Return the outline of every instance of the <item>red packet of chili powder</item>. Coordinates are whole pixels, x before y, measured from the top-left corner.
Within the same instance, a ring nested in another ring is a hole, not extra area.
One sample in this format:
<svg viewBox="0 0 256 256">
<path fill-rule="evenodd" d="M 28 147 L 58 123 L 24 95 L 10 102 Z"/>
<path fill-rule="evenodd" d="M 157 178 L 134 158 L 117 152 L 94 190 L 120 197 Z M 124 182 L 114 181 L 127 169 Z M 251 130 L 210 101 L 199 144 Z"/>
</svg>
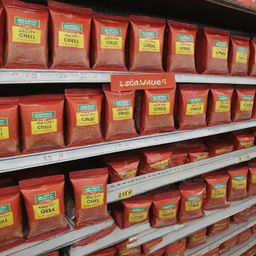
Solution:
<svg viewBox="0 0 256 256">
<path fill-rule="evenodd" d="M 56 175 L 50 176 L 23 180 L 19 181 L 19 186 L 25 202 L 26 210 L 28 221 L 28 232 L 27 236 L 28 242 L 33 241 L 49 238 L 69 230 L 69 227 L 66 218 L 65 214 L 64 197 L 64 175 Z"/>
</svg>

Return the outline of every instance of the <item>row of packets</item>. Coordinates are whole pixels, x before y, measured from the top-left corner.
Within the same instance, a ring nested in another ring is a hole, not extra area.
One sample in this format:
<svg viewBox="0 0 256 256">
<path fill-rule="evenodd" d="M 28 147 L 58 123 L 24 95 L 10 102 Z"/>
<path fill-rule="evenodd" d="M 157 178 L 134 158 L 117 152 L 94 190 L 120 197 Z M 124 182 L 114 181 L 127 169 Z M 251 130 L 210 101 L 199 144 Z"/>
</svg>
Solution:
<svg viewBox="0 0 256 256">
<path fill-rule="evenodd" d="M 16 246 L 25 242 L 31 242 L 44 239 L 55 236 L 61 233 L 67 232 L 70 228 L 66 218 L 64 192 L 65 180 L 64 175 L 54 175 L 50 176 L 45 176 L 38 178 L 25 179 L 19 181 L 19 186 L 4 187 L 0 188 L 0 210 L 0 252 Z M 108 176 L 107 168 L 96 169 L 76 172 L 70 172 L 70 180 L 73 184 L 76 207 L 76 228 L 78 229 L 82 227 L 106 220 L 110 218 L 107 210 L 106 187 Z M 26 213 L 26 222 L 23 218 L 23 209 Z M 68 198 L 66 205 L 68 212 Z M 25 229 L 24 222 L 28 223 Z M 20 193 L 23 197 L 23 201 L 22 199 Z"/>
<path fill-rule="evenodd" d="M 163 188 L 116 203 L 109 206 L 110 211 L 116 222 L 122 229 L 149 220 L 153 227 L 162 227 L 175 224 L 177 221 L 184 222 L 203 217 L 204 213 L 203 208 L 208 210 L 229 207 L 227 200 L 239 200 L 256 194 L 256 172 L 255 163 L 251 162 L 249 166 L 245 165 L 239 165 L 227 168 L 227 172 L 221 170 L 213 173 L 209 173 L 202 176 L 202 180 L 197 178 L 191 181 L 184 182 L 179 185 L 179 190 L 174 186 L 170 186 Z M 33 241 L 50 237 L 69 230 L 65 214 L 65 207 L 68 214 L 71 203 L 69 199 L 64 200 L 64 175 L 54 175 L 28 179 L 19 181 L 19 186 L 6 187 L 0 188 L 0 204 L 1 208 L 0 217 L 0 226 L 1 232 L 0 239 L 1 251 L 24 242 L 22 211 L 20 190 L 24 200 L 27 217 L 28 226 L 25 236 L 28 241 Z M 70 172 L 68 177 L 73 187 L 75 215 L 75 225 L 78 229 L 85 226 L 108 220 L 110 217 L 108 211 L 106 186 L 107 188 L 108 172 L 107 168 L 100 168 L 96 169 Z M 152 216 L 149 219 L 149 210 Z M 66 181 L 66 188 L 68 184 Z"/>
<path fill-rule="evenodd" d="M 203 217 L 204 213 L 203 209 L 208 210 L 218 209 L 228 207 L 229 205 L 226 200 L 232 201 L 235 200 L 240 200 L 248 196 L 252 196 L 256 194 L 255 172 L 254 174 L 251 167 L 256 165 L 251 162 L 248 174 L 248 166 L 244 165 L 229 167 L 226 172 L 225 170 L 220 170 L 216 172 L 206 174 L 202 176 L 205 183 L 196 180 L 196 178 L 190 182 L 181 183 L 179 186 L 179 191 L 174 187 L 161 188 L 155 191 L 150 192 L 145 195 L 139 195 L 114 204 L 110 207 L 113 216 L 117 224 L 120 228 L 126 228 L 150 219 L 151 226 L 157 228 L 175 224 L 178 222 L 182 223 Z M 253 187 L 254 192 L 249 190 Z"/>
<path fill-rule="evenodd" d="M 61 164 L 51 165 L 47 167 L 40 167 L 23 170 L 22 175 L 23 179 L 38 177 L 44 175 L 62 174 L 67 172 L 81 170 L 91 168 L 108 168 L 108 175 L 109 173 L 108 183 L 123 181 L 142 175 L 158 172 L 193 162 L 205 160 L 209 158 L 231 153 L 231 152 L 252 147 L 255 145 L 255 130 L 248 129 L 225 134 L 212 136 L 197 140 L 191 140 L 151 147 L 124 152 L 110 154 L 84 160 L 77 161 L 72 164 L 65 163 Z M 20 172 L 16 172 L 11 175 L 3 174 L 0 180 L 0 187 L 16 185 L 20 177 Z"/>
<path fill-rule="evenodd" d="M 245 149 L 254 146 L 255 137 L 252 131 L 245 130 L 247 131 L 239 131 L 232 133 L 216 136 L 208 137 L 202 140 L 192 140 L 159 146 L 142 149 L 129 152 L 112 154 L 100 157 L 103 165 L 107 165 L 109 172 L 109 179 L 111 183 L 133 178 L 136 176 L 162 171 L 172 167 L 207 159 L 207 158 L 229 153 L 236 150 Z"/>
<path fill-rule="evenodd" d="M 119 70 L 126 71 L 162 72 L 162 71 L 216 74 L 248 75 L 256 76 L 256 64 L 255 59 L 256 40 L 245 36 L 230 35 L 230 32 L 212 28 L 200 28 L 195 25 L 144 16 L 115 16 L 95 12 L 90 9 L 53 1 L 48 1 L 48 7 L 16 0 L 2 0 L 4 8 L 0 7 L 0 25 L 1 29 L 0 40 L 0 64 L 7 68 L 40 68 L 73 69 Z M 50 44 L 48 46 L 48 32 Z"/>
<path fill-rule="evenodd" d="M 1 113 L 0 120 L 0 156 L 14 155 L 20 152 L 33 152 L 51 149 L 90 144 L 105 141 L 124 139 L 141 135 L 173 131 L 177 129 L 193 129 L 208 126 L 217 125 L 246 120 L 256 117 L 256 104 L 254 104 L 255 88 L 246 86 L 212 85 L 190 85 L 184 84 L 179 86 L 175 93 L 175 89 L 160 89 L 137 91 L 111 92 L 108 85 L 103 85 L 103 91 L 99 89 L 67 89 L 65 92 L 66 102 L 62 94 L 42 95 L 34 95 L 19 97 L 0 97 L 0 104 Z M 67 118 L 64 126 L 64 116 Z M 19 118 L 22 123 L 19 128 Z M 64 130 L 66 135 L 64 138 Z M 19 147 L 21 143 L 21 151 Z"/>
<path fill-rule="evenodd" d="M 89 255 L 91 256 L 120 256 L 124 255 L 135 256 L 184 256 L 187 249 L 192 249 L 197 247 L 201 245 L 207 241 L 207 237 L 215 236 L 222 233 L 226 231 L 230 228 L 230 223 L 237 224 L 245 223 L 249 221 L 251 217 L 255 216 L 256 205 L 251 207 L 232 216 L 219 221 L 206 228 L 193 233 L 186 238 L 176 241 L 153 253 L 150 252 L 164 240 L 160 237 L 145 243 L 140 246 L 132 247 L 128 247 L 132 241 L 126 240 L 108 248 Z M 222 253 L 229 251 L 235 244 L 240 245 L 246 241 L 250 235 L 256 235 L 256 224 L 249 229 L 242 232 L 228 240 L 222 243 L 220 246 L 213 249 L 201 256 L 217 256 Z M 72 245 L 71 247 L 84 246 L 90 242 L 94 242 L 108 235 L 102 231 L 98 233 L 82 240 Z M 114 231 L 112 230 L 109 234 Z M 248 256 L 247 254 L 244 255 Z"/>
</svg>

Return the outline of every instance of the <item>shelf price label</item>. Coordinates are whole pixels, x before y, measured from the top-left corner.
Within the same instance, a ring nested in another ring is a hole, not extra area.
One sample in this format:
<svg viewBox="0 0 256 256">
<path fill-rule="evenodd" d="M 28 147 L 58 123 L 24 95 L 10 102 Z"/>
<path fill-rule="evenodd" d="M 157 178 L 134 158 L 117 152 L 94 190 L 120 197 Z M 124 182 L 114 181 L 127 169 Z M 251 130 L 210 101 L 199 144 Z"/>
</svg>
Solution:
<svg viewBox="0 0 256 256">
<path fill-rule="evenodd" d="M 61 152 L 57 153 L 47 154 L 43 155 L 43 161 L 48 162 L 52 162 L 53 160 L 53 162 L 61 160 L 64 160 L 66 157 L 66 152 Z"/>
<path fill-rule="evenodd" d="M 237 163 L 243 162 L 251 160 L 251 157 L 248 153 L 247 155 L 243 155 L 236 158 L 235 161 Z"/>
<path fill-rule="evenodd" d="M 134 194 L 132 189 L 128 189 L 123 191 L 118 192 L 118 199 L 123 199 L 128 198 L 133 196 L 133 194 Z"/>
</svg>

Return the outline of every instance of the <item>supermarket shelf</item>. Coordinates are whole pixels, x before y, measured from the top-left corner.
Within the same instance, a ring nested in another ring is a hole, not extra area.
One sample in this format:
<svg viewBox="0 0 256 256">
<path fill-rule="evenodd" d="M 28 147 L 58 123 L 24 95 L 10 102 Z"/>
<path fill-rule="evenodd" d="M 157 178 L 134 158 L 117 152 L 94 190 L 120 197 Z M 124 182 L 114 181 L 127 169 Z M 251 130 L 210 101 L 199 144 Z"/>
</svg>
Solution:
<svg viewBox="0 0 256 256">
<path fill-rule="evenodd" d="M 256 237 L 254 237 L 256 236 L 252 237 L 245 243 L 239 246 L 236 246 L 227 252 L 220 255 L 223 256 L 241 256 L 241 254 L 242 254 L 251 248 L 255 245 L 256 245 Z"/>
<path fill-rule="evenodd" d="M 251 148 L 240 150 L 204 160 L 175 167 L 171 168 L 165 170 L 144 175 L 140 176 L 124 181 L 113 183 L 108 185 L 108 203 L 112 202 L 149 191 L 159 187 L 173 183 L 199 175 L 215 170 L 226 167 L 231 165 L 249 160 L 256 157 L 256 147 L 251 147 Z"/>
<path fill-rule="evenodd" d="M 110 78 L 111 74 L 132 74 L 132 72 L 124 72 L 92 71 L 68 70 L 45 70 L 13 69 L 0 69 L 0 84 L 12 84 L 51 83 L 103 83 L 110 82 Z M 250 77 L 228 76 L 205 75 L 195 74 L 176 74 L 175 76 L 176 82 L 181 83 L 210 83 L 233 84 L 256 84 L 256 78 Z"/>
<path fill-rule="evenodd" d="M 238 224 L 240 225 L 235 224 L 231 224 L 230 228 L 226 231 L 216 236 L 210 237 L 207 238 L 207 242 L 199 247 L 198 247 L 194 249 L 188 250 L 185 252 L 185 256 L 194 256 L 203 255 L 212 250 L 218 247 L 224 242 L 230 239 L 240 233 L 256 224 L 256 217 L 252 217 L 247 223 Z"/>
<path fill-rule="evenodd" d="M 150 228 L 150 226 L 148 222 L 144 223 L 133 226 L 123 230 L 118 228 L 118 227 L 109 235 L 101 239 L 100 239 L 93 243 L 84 246 L 73 248 L 70 249 L 70 256 L 83 256 L 110 246 L 127 239 L 132 236 Z"/>
<path fill-rule="evenodd" d="M 96 224 L 77 230 L 71 229 L 70 231 L 52 238 L 50 238 L 40 241 L 28 243 L 25 243 L 21 245 L 6 251 L 0 253 L 0 256 L 35 256 L 44 254 L 61 248 L 69 245 L 86 237 L 94 234 L 109 227 L 114 223 L 112 219 L 109 220 L 102 223 Z"/>
<path fill-rule="evenodd" d="M 211 211 L 205 211 L 206 216 L 197 220 L 179 225 L 177 225 L 158 229 L 150 228 L 151 232 L 150 234 L 148 230 L 146 235 L 142 235 L 132 243 L 128 247 L 132 247 L 140 245 L 144 243 L 163 236 L 163 241 L 159 245 L 155 246 L 152 252 L 164 247 L 171 243 L 176 241 L 193 233 L 212 224 L 230 216 L 247 208 L 250 207 L 256 203 L 256 196 L 251 198 L 242 200 L 237 202 L 233 202 L 229 208 Z M 178 229 L 177 226 L 181 226 Z"/>
<path fill-rule="evenodd" d="M 247 128 L 256 127 L 256 119 L 242 122 L 223 125 L 192 130 L 183 131 L 179 131 L 168 133 L 157 134 L 146 136 L 142 136 L 124 140 L 110 142 L 106 142 L 97 144 L 78 147 L 68 148 L 61 149 L 30 154 L 24 154 L 11 157 L 0 158 L 0 173 L 8 172 L 23 169 L 57 163 L 80 159 L 111 153 L 124 151 L 146 147 L 160 145 L 175 142 L 191 139 L 204 137 L 212 135 L 224 133 Z"/>
<path fill-rule="evenodd" d="M 255 85 L 256 83 L 256 79 L 251 77 L 228 76 L 226 76 L 208 75 L 190 74 L 176 74 L 175 77 L 177 83 L 211 83 L 230 84 L 248 84 Z"/>
<path fill-rule="evenodd" d="M 167 245 L 198 230 L 214 223 L 224 218 L 228 217 L 253 205 L 256 203 L 256 198 L 250 198 L 241 201 L 232 203 L 231 207 L 225 209 L 214 211 L 206 212 L 206 217 L 199 219 L 195 221 L 183 224 L 171 226 L 163 228 L 157 229 L 151 228 L 148 223 L 142 224 L 142 226 L 138 225 L 127 228 L 122 230 L 118 228 L 109 235 L 95 242 L 88 245 L 75 248 L 72 248 L 70 252 L 70 256 L 84 256 L 112 245 L 129 238 L 130 243 L 129 247 L 133 247 L 162 236 L 164 236 L 163 242 L 153 249 L 157 250 Z"/>
<path fill-rule="evenodd" d="M 211 2 L 220 5 L 230 8 L 238 10 L 244 12 L 256 15 L 256 8 L 250 6 L 233 0 L 208 0 L 206 1 Z"/>
</svg>

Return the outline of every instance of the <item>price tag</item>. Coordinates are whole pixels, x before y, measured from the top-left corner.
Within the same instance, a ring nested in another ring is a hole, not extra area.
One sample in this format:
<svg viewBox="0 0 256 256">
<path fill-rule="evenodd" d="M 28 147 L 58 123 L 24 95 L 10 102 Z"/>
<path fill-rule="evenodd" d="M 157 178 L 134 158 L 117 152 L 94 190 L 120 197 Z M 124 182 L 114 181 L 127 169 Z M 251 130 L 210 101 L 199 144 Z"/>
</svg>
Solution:
<svg viewBox="0 0 256 256">
<path fill-rule="evenodd" d="M 43 157 L 44 161 L 48 162 L 50 162 L 48 161 L 53 162 L 65 159 L 66 155 L 66 153 L 64 152 L 60 152 L 58 153 L 49 154 L 43 155 Z"/>
<path fill-rule="evenodd" d="M 238 163 L 251 160 L 251 158 L 249 154 L 247 155 L 243 155 L 236 158 L 235 162 Z"/>
<path fill-rule="evenodd" d="M 66 73 L 57 73 L 57 76 L 59 80 L 64 80 L 68 78 L 68 74 Z"/>
<path fill-rule="evenodd" d="M 132 197 L 133 195 L 133 190 L 132 189 L 128 189 L 120 192 L 118 192 L 118 199 L 122 199 Z"/>
</svg>

